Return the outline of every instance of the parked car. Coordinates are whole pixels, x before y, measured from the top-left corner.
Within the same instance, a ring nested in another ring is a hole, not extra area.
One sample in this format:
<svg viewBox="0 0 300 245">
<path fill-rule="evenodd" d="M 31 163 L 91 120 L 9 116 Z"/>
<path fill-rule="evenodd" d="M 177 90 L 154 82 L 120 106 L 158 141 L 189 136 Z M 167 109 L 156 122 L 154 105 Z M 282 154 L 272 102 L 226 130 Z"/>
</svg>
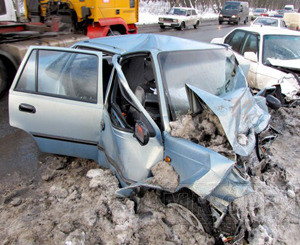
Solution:
<svg viewBox="0 0 300 245">
<path fill-rule="evenodd" d="M 196 29 L 197 29 L 201 22 L 201 17 L 198 13 L 196 9 L 192 8 L 177 7 L 173 7 L 168 11 L 166 15 L 162 16 L 159 17 L 158 25 L 159 24 L 161 29 L 163 29 L 166 27 L 177 28 L 175 29 L 182 30 L 188 26 L 192 26 Z"/>
<path fill-rule="evenodd" d="M 221 11 L 220 10 L 218 21 L 219 19 L 219 24 L 221 24 L 226 21 L 229 24 L 231 22 L 235 24 L 240 24 L 238 23 L 242 22 L 245 24 L 248 22 L 249 18 L 249 6 L 248 2 L 234 1 L 226 1 L 224 5 Z"/>
<path fill-rule="evenodd" d="M 253 21 L 252 26 L 268 26 L 282 28 L 286 28 L 286 26 L 284 20 L 280 18 L 270 17 L 258 17 Z"/>
<path fill-rule="evenodd" d="M 253 12 L 253 19 L 251 20 L 253 20 L 257 17 L 262 15 L 266 15 L 267 13 L 267 9 L 265 8 L 255 8 Z"/>
<path fill-rule="evenodd" d="M 283 18 L 284 14 L 284 10 L 278 10 L 276 15 L 275 13 L 274 16 L 274 17 Z"/>
<path fill-rule="evenodd" d="M 262 27 L 246 27 L 242 28 L 237 28 L 230 32 L 223 38 L 217 38 L 210 41 L 213 43 L 222 43 L 230 45 L 235 52 L 238 60 L 241 64 L 250 63 L 250 69 L 246 79 L 251 87 L 259 90 L 273 85 L 280 84 L 282 91 L 288 98 L 292 99 L 296 97 L 299 92 L 300 58 L 300 33 L 298 32 L 285 29 Z"/>
<path fill-rule="evenodd" d="M 213 227 L 217 228 L 224 217 L 229 203 L 251 191 L 250 183 L 240 169 L 235 167 L 236 161 L 192 141 L 172 136 L 170 123 L 189 112 L 196 114 L 211 112 L 217 116 L 234 152 L 240 155 L 247 155 L 252 152 L 255 142 L 255 133 L 259 133 L 268 125 L 269 115 L 265 106 L 264 98 L 252 95 L 247 85 L 245 78 L 231 50 L 225 47 L 167 36 L 151 34 L 132 35 L 101 38 L 77 43 L 71 48 L 46 47 L 34 46 L 29 49 L 18 71 L 9 93 L 9 119 L 12 126 L 22 129 L 32 135 L 40 149 L 45 152 L 84 158 L 93 159 L 102 166 L 110 168 L 117 176 L 125 191 L 142 187 L 155 188 L 166 191 L 163 187 L 147 184 L 151 177 L 151 168 L 165 159 L 174 169 L 179 176 L 179 183 L 172 197 L 176 197 L 173 201 L 180 200 L 184 189 L 199 196 L 190 200 L 193 204 L 184 201 L 179 204 L 198 211 L 194 214 L 203 222 L 204 231 L 212 233 Z M 211 213 L 203 210 L 198 199 L 210 203 L 208 207 Z M 243 134 L 243 142 L 238 141 Z"/>
</svg>

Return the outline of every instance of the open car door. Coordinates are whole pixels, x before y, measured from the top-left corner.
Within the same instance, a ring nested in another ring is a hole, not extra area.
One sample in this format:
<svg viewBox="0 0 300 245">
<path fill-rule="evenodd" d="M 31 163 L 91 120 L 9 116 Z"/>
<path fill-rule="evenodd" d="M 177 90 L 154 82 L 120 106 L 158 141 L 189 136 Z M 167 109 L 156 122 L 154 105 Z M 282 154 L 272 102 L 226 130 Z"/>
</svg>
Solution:
<svg viewBox="0 0 300 245">
<path fill-rule="evenodd" d="M 41 151 L 45 152 L 91 159 L 97 160 L 98 152 L 98 144 L 100 136 L 100 123 L 102 118 L 103 104 L 102 79 L 102 53 L 64 48 L 44 47 L 31 47 L 28 51 L 18 71 L 9 93 L 9 118 L 11 126 L 17 127 L 31 134 L 37 143 Z"/>
</svg>

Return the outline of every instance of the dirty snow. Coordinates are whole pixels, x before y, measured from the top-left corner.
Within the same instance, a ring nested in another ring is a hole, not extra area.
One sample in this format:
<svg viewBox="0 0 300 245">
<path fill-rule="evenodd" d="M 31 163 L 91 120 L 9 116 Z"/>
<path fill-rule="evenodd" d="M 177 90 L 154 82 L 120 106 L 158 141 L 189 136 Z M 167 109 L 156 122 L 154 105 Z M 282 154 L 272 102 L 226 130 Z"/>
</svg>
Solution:
<svg viewBox="0 0 300 245">
<path fill-rule="evenodd" d="M 168 163 L 164 161 L 161 161 L 152 167 L 151 170 L 153 177 L 148 183 L 150 184 L 157 185 L 168 191 L 173 192 L 175 191 L 179 183 L 179 176 L 174 169 L 171 164 Z"/>
<path fill-rule="evenodd" d="M 188 114 L 186 115 L 179 116 L 176 121 L 170 122 L 171 129 L 171 136 L 178 137 L 189 140 L 215 151 L 226 156 L 230 158 L 235 158 L 235 154 L 230 144 L 227 139 L 224 131 L 222 127 L 218 118 L 214 114 L 209 111 L 203 111 L 201 114 L 193 115 Z"/>
<path fill-rule="evenodd" d="M 0 206 L 0 239 L 3 244 L 139 244 L 214 244 L 214 239 L 189 224 L 173 207 L 162 204 L 156 192 L 152 191 L 147 191 L 135 197 L 135 202 L 130 199 L 117 197 L 115 193 L 120 187 L 116 178 L 110 170 L 102 169 L 94 162 L 80 159 L 55 156 L 50 156 L 40 164 L 40 171 L 42 175 L 40 182 L 22 182 L 18 185 L 7 187 Z M 299 205 L 300 195 L 300 127 L 300 114 L 299 106 L 294 108 L 281 108 L 277 111 L 273 111 L 271 124 L 275 130 L 282 133 L 277 135 L 273 130 L 269 131 L 277 137 L 265 145 L 269 158 L 259 163 L 253 153 L 247 160 L 248 171 L 250 174 L 254 193 L 235 201 L 233 206 L 238 210 L 238 214 L 246 232 L 244 239 L 251 244 L 299 244 L 300 224 Z"/>
<path fill-rule="evenodd" d="M 117 179 L 111 171 L 99 168 L 95 162 L 85 160 L 51 156 L 41 164 L 42 181 L 36 185 L 32 183 L 27 186 L 17 186 L 4 196 L 0 209 L 1 216 L 0 225 L 0 236 L 1 244 L 64 244 L 68 245 L 91 244 L 213 244 L 214 240 L 202 231 L 199 231 L 193 227 L 174 209 L 162 204 L 157 194 L 153 191 L 147 192 L 139 199 L 137 208 L 132 200 L 118 198 L 115 193 L 120 187 Z"/>
</svg>

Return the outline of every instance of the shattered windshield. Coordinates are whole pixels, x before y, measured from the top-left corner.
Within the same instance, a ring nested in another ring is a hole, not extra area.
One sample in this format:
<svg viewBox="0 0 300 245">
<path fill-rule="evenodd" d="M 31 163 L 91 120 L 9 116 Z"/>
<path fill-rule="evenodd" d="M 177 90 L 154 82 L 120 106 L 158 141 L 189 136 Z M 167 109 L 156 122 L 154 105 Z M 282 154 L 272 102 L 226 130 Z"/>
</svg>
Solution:
<svg viewBox="0 0 300 245">
<path fill-rule="evenodd" d="M 242 82 L 238 85 L 245 84 L 245 79 L 240 70 L 233 54 L 231 51 L 224 49 L 217 49 L 215 50 L 202 50 L 167 52 L 161 53 L 158 57 L 166 91 L 168 98 L 171 112 L 174 120 L 179 116 L 187 113 L 189 109 L 189 105 L 185 85 L 186 84 L 192 85 L 212 94 L 219 95 L 235 90 L 237 85 L 237 80 Z"/>
<path fill-rule="evenodd" d="M 269 58 L 281 60 L 289 60 L 300 59 L 300 36 L 284 35 L 265 35 L 264 37 L 263 48 L 263 57 L 262 55 L 263 61 L 262 59 L 263 64 L 271 64 L 268 60 Z"/>
<path fill-rule="evenodd" d="M 186 14 L 186 10 L 181 9 L 177 8 L 171 8 L 168 12 L 168 14 L 181 15 L 185 16 Z"/>
</svg>

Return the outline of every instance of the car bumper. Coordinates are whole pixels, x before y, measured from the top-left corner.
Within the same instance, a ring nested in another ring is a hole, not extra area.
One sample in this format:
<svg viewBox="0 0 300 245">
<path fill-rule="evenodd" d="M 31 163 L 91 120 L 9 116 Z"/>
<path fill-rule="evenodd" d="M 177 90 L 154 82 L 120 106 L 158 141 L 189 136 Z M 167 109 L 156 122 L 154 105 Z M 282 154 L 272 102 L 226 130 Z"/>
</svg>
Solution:
<svg viewBox="0 0 300 245">
<path fill-rule="evenodd" d="M 227 17 L 219 17 L 219 21 L 224 22 L 228 21 L 229 22 L 237 22 L 237 18 Z"/>
<path fill-rule="evenodd" d="M 172 23 L 158 22 L 159 25 L 161 25 L 169 27 L 175 28 L 180 26 L 180 23 Z"/>
</svg>

